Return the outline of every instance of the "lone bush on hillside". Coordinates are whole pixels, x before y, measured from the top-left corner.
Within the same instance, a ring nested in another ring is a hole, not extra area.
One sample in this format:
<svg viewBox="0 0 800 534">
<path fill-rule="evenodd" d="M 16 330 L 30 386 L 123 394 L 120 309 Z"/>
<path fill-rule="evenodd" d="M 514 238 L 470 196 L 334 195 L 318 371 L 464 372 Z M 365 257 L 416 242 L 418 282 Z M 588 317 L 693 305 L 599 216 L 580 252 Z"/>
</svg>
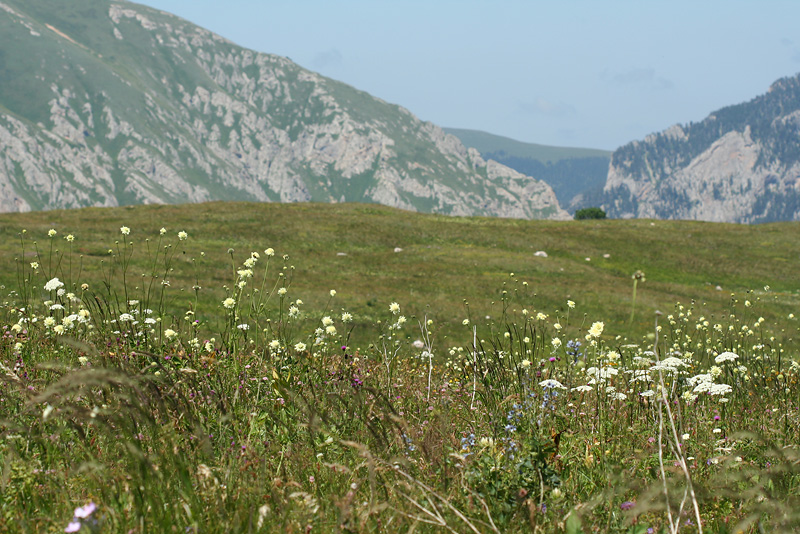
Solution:
<svg viewBox="0 0 800 534">
<path fill-rule="evenodd" d="M 575 220 L 596 219 L 605 219 L 606 215 L 605 211 L 598 207 L 591 207 L 587 208 L 583 208 L 576 211 L 574 217 Z"/>
</svg>

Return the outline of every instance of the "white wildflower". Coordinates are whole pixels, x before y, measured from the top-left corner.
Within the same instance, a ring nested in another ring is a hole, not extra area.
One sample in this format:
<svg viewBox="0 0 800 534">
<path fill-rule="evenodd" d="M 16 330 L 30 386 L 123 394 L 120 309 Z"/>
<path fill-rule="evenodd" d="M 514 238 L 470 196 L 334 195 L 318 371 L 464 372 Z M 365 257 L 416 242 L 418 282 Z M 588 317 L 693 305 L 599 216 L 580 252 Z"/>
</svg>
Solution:
<svg viewBox="0 0 800 534">
<path fill-rule="evenodd" d="M 56 277 L 48 281 L 44 286 L 44 291 L 55 291 L 64 286 L 64 284 L 59 280 L 60 279 Z"/>
</svg>

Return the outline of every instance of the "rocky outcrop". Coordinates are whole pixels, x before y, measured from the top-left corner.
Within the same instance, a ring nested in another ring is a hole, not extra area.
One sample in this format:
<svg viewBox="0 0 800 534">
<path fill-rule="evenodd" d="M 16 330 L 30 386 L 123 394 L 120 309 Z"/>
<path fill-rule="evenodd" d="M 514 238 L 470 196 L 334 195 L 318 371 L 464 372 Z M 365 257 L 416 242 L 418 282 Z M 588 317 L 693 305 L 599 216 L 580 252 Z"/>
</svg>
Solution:
<svg viewBox="0 0 800 534">
<path fill-rule="evenodd" d="M 17 83 L 0 85 L 0 211 L 13 211 L 145 203 L 199 202 L 209 200 L 374 202 L 411 210 L 460 215 L 487 215 L 507 217 L 567 218 L 548 185 L 468 151 L 457 138 L 401 108 L 299 67 L 286 58 L 246 50 L 174 16 L 132 3 L 75 0 L 76 8 L 64 11 L 62 22 L 40 16 L 48 9 L 43 0 L 3 0 L 0 23 L 5 36 L 1 44 L 13 42 L 29 51 L 25 62 L 10 71 Z"/>
<path fill-rule="evenodd" d="M 620 148 L 613 154 L 604 191 L 605 209 L 611 216 L 625 218 L 637 217 L 750 223 L 783 220 L 800 220 L 800 75 L 777 81 L 766 94 L 746 103 L 719 110 L 700 123 L 673 127 Z"/>
</svg>

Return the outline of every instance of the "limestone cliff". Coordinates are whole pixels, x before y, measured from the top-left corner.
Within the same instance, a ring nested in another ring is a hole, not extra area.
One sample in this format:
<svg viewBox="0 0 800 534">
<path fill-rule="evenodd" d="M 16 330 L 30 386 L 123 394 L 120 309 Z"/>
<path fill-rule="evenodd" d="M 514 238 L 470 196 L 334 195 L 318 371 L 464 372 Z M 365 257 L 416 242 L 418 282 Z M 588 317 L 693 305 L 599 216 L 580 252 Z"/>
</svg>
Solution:
<svg viewBox="0 0 800 534">
<path fill-rule="evenodd" d="M 746 103 L 719 110 L 701 122 L 682 126 L 676 125 L 660 133 L 649 136 L 643 141 L 630 143 L 614 152 L 604 190 L 605 208 L 611 217 L 630 217 L 698 220 L 747 223 L 783 220 L 800 220 L 800 75 L 775 82 L 767 93 Z"/>
<path fill-rule="evenodd" d="M 44 0 L 0 0 L 0 79 L 14 81 L 0 84 L 0 212 L 145 203 L 173 203 L 218 200 L 374 202 L 411 210 L 449 214 L 536 218 L 568 218 L 548 185 L 468 151 L 456 137 L 396 106 L 300 67 L 286 58 L 247 50 L 175 16 L 132 3 L 101 0 L 73 0 L 67 4 Z"/>
</svg>

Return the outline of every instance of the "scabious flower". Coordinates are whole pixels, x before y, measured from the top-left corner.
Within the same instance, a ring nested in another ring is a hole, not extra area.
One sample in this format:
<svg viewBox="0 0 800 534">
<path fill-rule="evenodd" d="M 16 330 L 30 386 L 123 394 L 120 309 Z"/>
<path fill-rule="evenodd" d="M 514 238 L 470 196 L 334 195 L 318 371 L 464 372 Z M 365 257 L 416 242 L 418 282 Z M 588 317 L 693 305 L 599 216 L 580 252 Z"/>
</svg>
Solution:
<svg viewBox="0 0 800 534">
<path fill-rule="evenodd" d="M 590 337 L 596 338 L 600 337 L 603 331 L 604 327 L 604 323 L 599 321 L 598 322 L 594 322 L 588 332 Z"/>
<path fill-rule="evenodd" d="M 569 300 L 568 299 L 567 304 L 570 309 L 574 309 L 575 307 L 575 302 L 571 300 Z"/>
<path fill-rule="evenodd" d="M 390 312 L 395 315 L 399 313 L 400 311 L 400 305 L 396 302 L 392 302 L 389 307 Z"/>
<path fill-rule="evenodd" d="M 169 328 L 164 331 L 164 336 L 169 340 L 171 340 L 177 336 L 177 332 L 174 330 L 170 328 Z"/>
<path fill-rule="evenodd" d="M 554 337 L 551 341 L 551 343 L 554 349 L 558 349 L 561 345 L 562 343 L 560 339 L 556 337 Z"/>
<path fill-rule="evenodd" d="M 298 352 L 302 352 L 306 350 L 306 346 L 305 343 L 301 342 L 297 342 L 299 343 L 295 344 L 294 349 Z"/>
<path fill-rule="evenodd" d="M 269 257 L 275 256 L 274 255 L 274 249 L 272 248 L 266 248 L 268 249 L 264 250 L 264 254 Z"/>
<path fill-rule="evenodd" d="M 74 515 L 71 521 L 63 531 L 69 533 L 80 531 L 82 524 L 81 520 L 89 517 L 93 513 L 94 513 L 97 507 L 92 501 L 85 506 L 76 508 L 74 512 Z"/>
<path fill-rule="evenodd" d="M 235 299 L 228 297 L 223 302 L 223 307 L 227 309 L 233 309 L 236 303 Z"/>
<path fill-rule="evenodd" d="M 177 235 L 178 235 L 179 240 L 181 240 L 182 241 L 187 239 L 188 237 L 188 236 L 187 232 L 183 231 L 179 231 Z"/>
<path fill-rule="evenodd" d="M 126 236 L 130 234 L 130 228 L 126 226 L 121 226 L 120 229 L 121 234 Z"/>
<path fill-rule="evenodd" d="M 52 238 L 53 237 L 57 234 L 57 231 L 54 229 L 50 229 L 47 235 Z"/>
<path fill-rule="evenodd" d="M 159 231 L 159 235 L 164 236 L 167 232 L 166 228 L 162 227 Z"/>
<path fill-rule="evenodd" d="M 337 293 L 335 289 L 331 289 L 330 291 L 330 295 L 331 297 L 335 297 L 336 293 Z"/>
<path fill-rule="evenodd" d="M 286 295 L 287 291 L 288 290 L 284 287 L 280 287 L 277 292 L 279 296 L 283 296 Z"/>
<path fill-rule="evenodd" d="M 351 322 L 353 319 L 353 315 L 348 312 L 343 312 L 341 316 L 341 318 L 342 322 L 347 323 Z"/>
</svg>

